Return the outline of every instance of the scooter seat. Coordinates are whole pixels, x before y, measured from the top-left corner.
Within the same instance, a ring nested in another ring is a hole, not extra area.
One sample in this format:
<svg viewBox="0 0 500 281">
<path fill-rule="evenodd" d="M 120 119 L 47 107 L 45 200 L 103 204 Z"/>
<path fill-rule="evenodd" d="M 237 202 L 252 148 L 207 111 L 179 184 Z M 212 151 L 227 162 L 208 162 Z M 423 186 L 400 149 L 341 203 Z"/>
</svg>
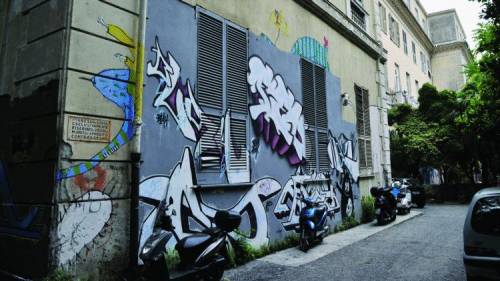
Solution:
<svg viewBox="0 0 500 281">
<path fill-rule="evenodd" d="M 194 261 L 208 246 L 212 241 L 212 236 L 208 234 L 204 233 L 198 233 L 185 237 L 178 242 L 175 247 L 183 264 L 187 264 L 194 263 Z"/>
</svg>

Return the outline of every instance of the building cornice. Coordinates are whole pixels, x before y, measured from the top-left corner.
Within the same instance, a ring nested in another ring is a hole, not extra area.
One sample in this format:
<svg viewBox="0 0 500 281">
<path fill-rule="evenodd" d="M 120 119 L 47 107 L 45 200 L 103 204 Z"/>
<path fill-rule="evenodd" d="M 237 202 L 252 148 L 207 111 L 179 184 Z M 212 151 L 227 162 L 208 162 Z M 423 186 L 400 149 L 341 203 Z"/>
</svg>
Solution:
<svg viewBox="0 0 500 281">
<path fill-rule="evenodd" d="M 386 60 L 386 56 L 383 51 L 381 44 L 360 27 L 344 13 L 342 11 L 327 0 L 293 0 L 297 3 L 315 15 L 321 20 L 348 39 L 350 41 L 359 47 L 370 56 L 375 59 L 379 59 L 384 63 Z"/>
<path fill-rule="evenodd" d="M 466 57 L 468 62 L 470 62 L 473 58 L 469 47 L 467 41 L 451 41 L 453 42 L 449 42 L 441 43 L 435 46 L 433 53 L 434 54 L 451 50 L 457 49 L 461 49 L 464 53 Z"/>
<path fill-rule="evenodd" d="M 432 52 L 434 46 L 431 40 L 420 24 L 406 5 L 402 0 L 387 0 L 397 11 L 401 15 L 401 19 L 405 21 L 406 25 L 410 28 L 417 38 L 424 46 L 429 52 Z"/>
</svg>

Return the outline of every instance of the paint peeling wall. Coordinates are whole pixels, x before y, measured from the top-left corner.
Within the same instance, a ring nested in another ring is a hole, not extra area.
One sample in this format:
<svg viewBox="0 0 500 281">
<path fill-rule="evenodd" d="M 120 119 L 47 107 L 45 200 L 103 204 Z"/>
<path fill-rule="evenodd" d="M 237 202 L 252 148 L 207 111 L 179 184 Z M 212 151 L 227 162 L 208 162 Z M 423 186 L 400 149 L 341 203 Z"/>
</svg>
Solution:
<svg viewBox="0 0 500 281">
<path fill-rule="evenodd" d="M 202 106 L 198 95 L 197 48 L 198 21 L 197 8 L 180 1 L 161 1 L 149 0 L 145 47 L 147 67 L 145 73 L 143 124 L 141 141 L 143 160 L 141 175 L 140 196 L 145 199 L 141 203 L 141 247 L 152 231 L 153 219 L 157 212 L 150 199 L 172 202 L 167 212 L 172 218 L 175 231 L 180 238 L 211 226 L 216 210 L 227 209 L 240 213 L 243 218 L 239 231 L 255 246 L 271 243 L 293 233 L 298 223 L 298 210 L 301 204 L 297 199 L 299 193 L 327 203 L 330 225 L 334 226 L 350 215 L 360 216 L 359 170 L 357 162 L 357 138 L 354 120 L 346 121 L 342 118 L 341 91 L 341 79 L 330 72 L 329 50 L 339 39 L 335 38 L 318 41 L 310 37 L 307 30 L 301 34 L 293 48 L 284 51 L 279 49 L 270 37 L 248 32 L 248 63 L 243 67 L 247 74 L 246 85 L 249 103 L 245 121 L 247 125 L 246 145 L 240 153 L 249 159 L 249 176 L 232 177 L 226 149 L 221 150 L 221 161 L 210 172 L 202 167 L 203 155 L 200 151 L 200 144 L 206 124 L 200 117 L 209 109 Z M 301 56 L 326 69 L 328 149 L 322 157 L 329 160 L 328 172 L 317 173 L 306 169 L 306 142 L 300 60 Z M 288 23 L 275 9 L 263 12 L 270 14 L 281 36 L 297 36 L 286 33 L 296 24 L 293 20 L 300 14 L 288 13 Z M 220 136 L 229 130 L 233 115 L 226 113 L 221 116 Z M 211 185 L 221 185 L 214 188 L 203 188 Z M 173 246 L 176 242 L 173 237 L 169 244 Z"/>
<path fill-rule="evenodd" d="M 59 96 L 62 86 L 62 68 L 64 64 L 64 53 L 67 34 L 65 29 L 68 12 L 68 1 L 37 1 L 2 1 L 0 8 L 1 29 L 0 66 L 0 143 L 0 269 L 29 277 L 41 277 L 47 271 L 49 262 L 48 247 L 50 236 L 50 221 L 54 208 L 51 204 L 55 183 L 53 177 L 57 163 L 57 127 L 60 113 Z M 47 13 L 53 16 L 47 18 Z"/>
</svg>

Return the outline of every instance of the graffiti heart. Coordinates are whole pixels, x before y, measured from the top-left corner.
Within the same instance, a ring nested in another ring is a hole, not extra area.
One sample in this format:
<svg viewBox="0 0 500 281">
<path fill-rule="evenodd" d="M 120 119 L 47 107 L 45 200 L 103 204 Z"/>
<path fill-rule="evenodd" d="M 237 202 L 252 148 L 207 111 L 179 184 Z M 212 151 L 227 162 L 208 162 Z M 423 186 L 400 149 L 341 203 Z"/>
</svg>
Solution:
<svg viewBox="0 0 500 281">
<path fill-rule="evenodd" d="M 281 75 L 275 73 L 271 67 L 256 56 L 252 56 L 249 60 L 249 70 L 247 79 L 253 99 L 253 104 L 249 106 L 250 115 L 253 120 L 257 133 L 262 135 L 266 143 L 270 145 L 272 149 L 278 152 L 278 154 L 287 158 L 290 164 L 295 165 L 301 164 L 305 159 L 305 140 L 304 117 L 302 113 L 302 105 L 296 101 L 292 92 L 286 85 Z"/>
<path fill-rule="evenodd" d="M 60 209 L 60 220 L 57 227 L 57 240 L 55 243 L 58 255 L 58 264 L 63 265 L 71 261 L 84 247 L 89 245 L 105 226 L 111 217 L 112 209 L 112 202 L 108 195 L 100 191 L 92 190 L 85 193 L 74 202 L 68 204 Z"/>
<path fill-rule="evenodd" d="M 304 175 L 299 168 L 295 174 L 285 184 L 274 209 L 275 216 L 282 221 L 283 228 L 288 231 L 293 230 L 299 225 L 300 210 L 304 207 L 304 203 L 299 200 L 299 196 L 305 198 L 309 198 L 313 201 L 325 204 L 329 216 L 333 217 L 335 213 L 340 211 L 339 201 L 337 199 L 335 190 L 331 183 L 330 179 L 326 177 L 322 174 Z"/>
<path fill-rule="evenodd" d="M 165 56 L 160 47 L 157 36 L 155 39 L 155 47 L 150 48 L 155 53 L 156 57 L 154 65 L 150 60 L 147 64 L 146 74 L 151 77 L 155 77 L 159 82 L 158 88 L 153 106 L 157 108 L 162 106 L 167 108 L 177 123 L 184 136 L 192 141 L 196 141 L 200 138 L 201 124 L 201 116 L 202 112 L 194 97 L 189 78 L 184 85 L 180 75 L 181 67 L 172 55 L 168 51 Z"/>
<path fill-rule="evenodd" d="M 151 200 L 172 202 L 165 213 L 171 217 L 175 234 L 181 239 L 191 234 L 213 226 L 213 219 L 218 209 L 204 202 L 198 189 L 192 188 L 198 184 L 194 168 L 194 161 L 191 151 L 188 146 L 184 151 L 182 158 L 169 176 L 158 175 L 147 178 L 141 182 L 140 187 L 141 206 L 140 211 L 142 220 L 141 233 L 141 248 L 145 241 L 152 233 L 157 210 L 153 205 L 146 203 Z M 263 178 L 257 182 L 232 205 L 228 210 L 238 213 L 248 222 L 248 229 L 240 229 L 241 233 L 247 237 L 249 243 L 255 246 L 260 246 L 269 242 L 267 217 L 263 202 L 269 199 L 281 190 L 281 186 L 276 180 L 269 178 Z"/>
</svg>

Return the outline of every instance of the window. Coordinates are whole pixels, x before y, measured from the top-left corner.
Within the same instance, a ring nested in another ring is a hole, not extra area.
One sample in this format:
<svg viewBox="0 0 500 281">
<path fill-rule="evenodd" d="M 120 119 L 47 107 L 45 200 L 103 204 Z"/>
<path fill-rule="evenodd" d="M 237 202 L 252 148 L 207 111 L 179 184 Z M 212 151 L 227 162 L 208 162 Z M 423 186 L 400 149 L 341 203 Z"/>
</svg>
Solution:
<svg viewBox="0 0 500 281">
<path fill-rule="evenodd" d="M 397 21 L 391 16 L 393 15 L 389 15 L 389 28 L 390 38 L 399 48 L 400 44 L 399 25 Z"/>
<path fill-rule="evenodd" d="M 323 68 L 304 59 L 301 59 L 301 74 L 303 97 L 303 105 L 304 121 L 306 130 L 305 134 L 306 140 L 306 169 L 310 171 L 329 171 L 328 146 L 328 130 L 327 107 L 325 71 Z"/>
<path fill-rule="evenodd" d="M 357 4 L 352 1 L 351 2 L 351 17 L 354 22 L 360 27 L 364 30 L 366 29 L 366 16 L 364 11 L 357 5 L 361 5 L 359 4 Z"/>
<path fill-rule="evenodd" d="M 471 225 L 473 230 L 478 233 L 486 235 L 496 236 L 500 236 L 500 196 L 493 196 L 489 197 L 486 197 L 478 200 L 472 212 L 471 221 Z"/>
<path fill-rule="evenodd" d="M 397 64 L 395 64 L 395 71 L 394 88 L 396 93 L 401 92 L 401 85 L 400 72 L 399 65 Z"/>
<path fill-rule="evenodd" d="M 418 93 L 420 89 L 419 85 L 419 81 L 417 80 L 415 80 L 415 85 L 417 93 Z"/>
<path fill-rule="evenodd" d="M 197 46 L 198 50 L 197 65 L 197 93 L 198 101 L 203 110 L 202 118 L 202 133 L 200 139 L 199 158 L 200 169 L 208 171 L 212 170 L 218 171 L 225 166 L 229 177 L 229 173 L 239 173 L 238 180 L 242 182 L 249 181 L 249 168 L 247 150 L 247 95 L 247 55 L 248 44 L 246 30 L 219 17 L 210 15 L 200 10 L 198 14 L 198 37 Z"/>
<path fill-rule="evenodd" d="M 426 60 L 422 51 L 420 51 L 421 68 L 422 72 L 424 72 L 425 74 L 426 70 L 425 68 Z"/>
<path fill-rule="evenodd" d="M 418 8 L 415 8 L 415 16 L 417 20 L 418 23 L 419 20 L 419 12 Z"/>
<path fill-rule="evenodd" d="M 410 75 L 407 71 L 406 75 L 407 93 L 408 96 L 411 96 L 411 83 L 412 85 Z"/>
<path fill-rule="evenodd" d="M 386 35 L 387 33 L 387 18 L 386 9 L 379 1 L 379 19 L 380 21 L 381 29 Z"/>
<path fill-rule="evenodd" d="M 356 113 L 358 138 L 359 154 L 359 168 L 372 168 L 372 160 L 371 137 L 370 127 L 369 108 L 369 96 L 367 90 L 355 85 Z"/>
<path fill-rule="evenodd" d="M 427 65 L 428 73 L 428 77 L 431 78 L 431 66 L 429 58 L 427 58 Z"/>
<path fill-rule="evenodd" d="M 408 55 L 408 51 L 407 38 L 406 32 L 403 30 L 402 29 L 403 41 L 404 52 L 407 56 Z"/>
<path fill-rule="evenodd" d="M 412 49 L 413 61 L 416 65 L 417 62 L 416 55 L 416 47 L 414 42 L 412 40 Z"/>
</svg>

